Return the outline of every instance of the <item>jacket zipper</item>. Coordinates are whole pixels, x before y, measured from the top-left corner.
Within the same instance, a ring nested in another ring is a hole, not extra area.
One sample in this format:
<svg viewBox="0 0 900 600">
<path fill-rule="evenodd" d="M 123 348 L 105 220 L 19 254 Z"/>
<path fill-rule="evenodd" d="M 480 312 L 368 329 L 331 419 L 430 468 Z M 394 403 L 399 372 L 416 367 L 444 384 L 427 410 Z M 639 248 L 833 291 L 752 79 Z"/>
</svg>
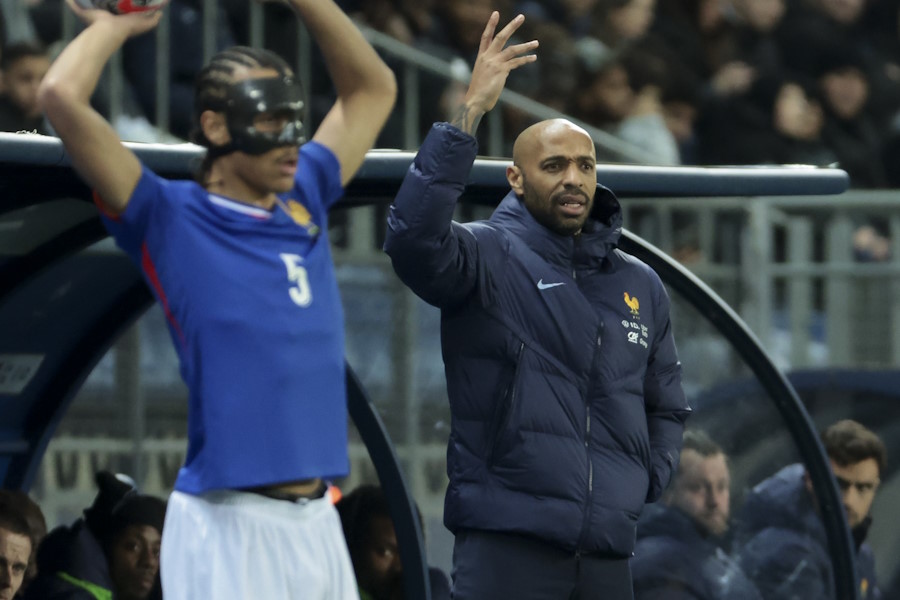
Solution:
<svg viewBox="0 0 900 600">
<path fill-rule="evenodd" d="M 590 449 L 591 421 L 591 408 L 590 404 L 591 378 L 588 383 L 588 388 L 584 398 L 586 419 L 584 435 L 584 444 L 588 468 L 587 494 L 586 508 L 576 549 L 576 555 L 580 554 L 581 550 L 584 545 L 589 529 L 590 518 L 592 514 L 593 502 L 593 466 Z M 601 338 L 602 326 L 599 326 L 595 338 L 597 343 L 594 347 L 594 355 L 595 359 L 602 342 Z M 592 360 L 592 371 L 596 361 Z"/>
<path fill-rule="evenodd" d="M 576 548 L 576 560 L 579 560 L 584 543 L 589 530 L 590 517 L 591 517 L 593 504 L 592 500 L 593 492 L 593 464 L 591 458 L 590 445 L 591 412 L 590 401 L 591 379 L 588 383 L 587 392 L 584 399 L 586 420 L 584 436 L 584 444 L 588 468 L 587 494 L 586 509 L 584 513 L 581 530 Z M 602 331 L 602 326 L 598 328 L 596 337 L 597 343 L 594 347 L 594 358 L 599 350 L 601 342 L 600 335 Z M 577 271 L 573 262 L 572 269 L 572 277 L 577 283 Z M 576 237 L 575 242 L 576 248 L 579 243 L 581 237 Z M 596 361 L 592 361 L 592 370 L 595 363 Z"/>
</svg>

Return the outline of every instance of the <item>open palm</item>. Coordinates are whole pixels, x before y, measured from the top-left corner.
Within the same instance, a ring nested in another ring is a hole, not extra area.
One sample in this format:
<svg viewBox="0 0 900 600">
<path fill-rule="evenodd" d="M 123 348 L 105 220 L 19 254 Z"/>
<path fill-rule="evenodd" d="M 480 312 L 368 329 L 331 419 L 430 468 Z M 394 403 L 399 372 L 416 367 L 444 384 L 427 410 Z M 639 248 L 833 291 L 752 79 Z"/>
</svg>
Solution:
<svg viewBox="0 0 900 600">
<path fill-rule="evenodd" d="M 499 19 L 499 13 L 495 11 L 491 16 L 482 34 L 478 54 L 473 69 L 470 83 L 466 96 L 466 105 L 486 113 L 494 107 L 505 85 L 508 76 L 511 71 L 521 66 L 536 61 L 536 55 L 527 53 L 537 48 L 539 44 L 537 40 L 530 41 L 505 47 L 511 37 L 524 22 L 524 15 L 518 15 L 499 32 L 494 35 Z"/>
</svg>

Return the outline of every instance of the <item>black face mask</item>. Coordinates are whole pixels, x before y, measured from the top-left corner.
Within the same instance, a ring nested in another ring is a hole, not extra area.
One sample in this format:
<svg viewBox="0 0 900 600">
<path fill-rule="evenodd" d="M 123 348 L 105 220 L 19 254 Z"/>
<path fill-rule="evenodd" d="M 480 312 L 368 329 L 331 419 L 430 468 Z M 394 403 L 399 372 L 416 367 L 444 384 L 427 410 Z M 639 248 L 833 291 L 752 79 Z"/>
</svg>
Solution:
<svg viewBox="0 0 900 600">
<path fill-rule="evenodd" d="M 209 148 L 210 152 L 216 156 L 221 156 L 234 151 L 240 151 L 250 155 L 260 155 L 278 147 L 301 146 L 306 140 L 303 134 L 304 105 L 302 85 L 291 76 L 279 76 L 244 80 L 234 84 L 228 89 L 224 111 L 231 142 L 223 146 Z M 258 130 L 254 123 L 255 119 L 266 112 L 276 117 L 286 117 L 286 123 L 279 132 L 263 132 Z"/>
</svg>

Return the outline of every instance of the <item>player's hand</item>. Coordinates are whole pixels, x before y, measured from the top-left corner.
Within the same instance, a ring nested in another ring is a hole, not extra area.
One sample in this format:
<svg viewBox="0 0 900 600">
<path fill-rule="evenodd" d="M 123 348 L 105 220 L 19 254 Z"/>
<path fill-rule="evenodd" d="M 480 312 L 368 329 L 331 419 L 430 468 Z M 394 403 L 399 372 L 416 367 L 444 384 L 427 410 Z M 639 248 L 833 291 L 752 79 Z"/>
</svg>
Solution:
<svg viewBox="0 0 900 600">
<path fill-rule="evenodd" d="M 128 37 L 133 37 L 151 30 L 157 26 L 161 19 L 163 9 L 117 15 L 100 8 L 86 8 L 80 5 L 74 0 L 66 0 L 66 5 L 88 26 L 103 20 L 115 20 L 116 26 L 126 32 Z"/>
<path fill-rule="evenodd" d="M 499 20 L 499 13 L 494 10 L 482 34 L 478 53 L 472 73 L 469 87 L 465 99 L 466 106 L 471 110 L 484 113 L 492 109 L 498 100 L 510 72 L 523 65 L 534 62 L 537 58 L 535 54 L 525 54 L 538 48 L 539 42 L 534 40 L 506 47 L 512 35 L 524 22 L 524 16 L 520 14 L 511 21 L 499 32 L 495 34 L 495 30 Z"/>
</svg>

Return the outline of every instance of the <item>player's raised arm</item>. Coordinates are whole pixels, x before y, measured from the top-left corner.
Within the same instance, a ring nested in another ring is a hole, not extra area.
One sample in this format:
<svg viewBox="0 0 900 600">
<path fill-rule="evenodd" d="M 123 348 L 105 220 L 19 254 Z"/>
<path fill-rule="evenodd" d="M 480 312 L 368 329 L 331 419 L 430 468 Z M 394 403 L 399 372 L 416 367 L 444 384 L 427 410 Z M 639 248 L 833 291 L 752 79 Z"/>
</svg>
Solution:
<svg viewBox="0 0 900 600">
<path fill-rule="evenodd" d="M 342 183 L 346 184 L 361 166 L 367 151 L 371 148 L 394 106 L 397 90 L 394 74 L 382 60 L 353 23 L 332 0 L 289 0 L 320 47 L 337 94 L 337 100 L 312 138 L 331 149 L 340 161 Z"/>
<path fill-rule="evenodd" d="M 124 210 L 141 174 L 141 166 L 136 156 L 124 146 L 113 128 L 89 103 L 104 67 L 112 55 L 131 37 L 147 32 L 158 24 L 161 13 L 113 15 L 105 10 L 80 8 L 71 0 L 65 0 L 75 13 L 88 24 L 87 28 L 66 46 L 54 62 L 42 82 L 39 91 L 39 102 L 42 110 L 63 142 L 77 172 L 94 189 L 111 212 L 120 213 Z"/>
</svg>

